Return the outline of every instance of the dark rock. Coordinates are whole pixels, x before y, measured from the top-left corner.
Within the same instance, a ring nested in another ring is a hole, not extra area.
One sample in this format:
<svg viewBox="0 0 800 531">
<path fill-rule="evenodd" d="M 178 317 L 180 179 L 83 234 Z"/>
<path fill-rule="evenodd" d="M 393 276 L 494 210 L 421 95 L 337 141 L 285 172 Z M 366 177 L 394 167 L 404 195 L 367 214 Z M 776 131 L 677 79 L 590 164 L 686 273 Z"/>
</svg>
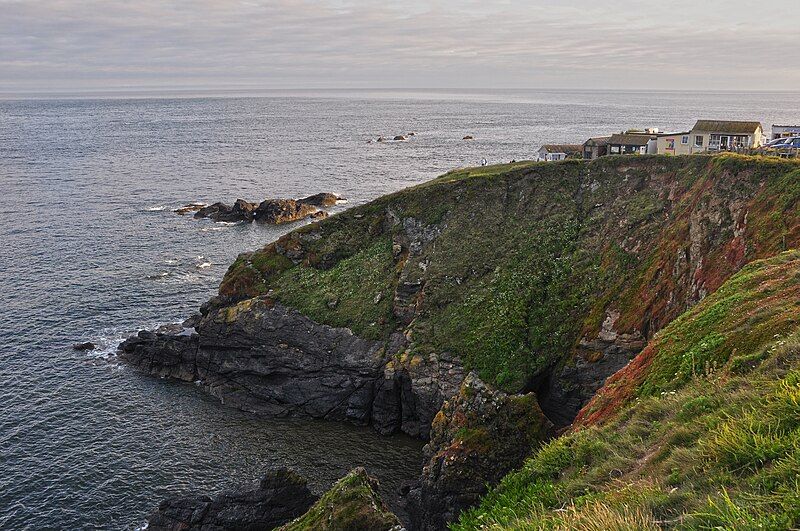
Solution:
<svg viewBox="0 0 800 531">
<path fill-rule="evenodd" d="M 120 360 L 144 372 L 161 377 L 170 377 L 189 382 L 198 382 L 228 405 L 249 411 L 276 416 L 300 416 L 352 422 L 363 425 L 371 422 L 380 433 L 389 434 L 400 431 L 416 437 L 427 437 L 431 421 L 445 399 L 457 391 L 463 377 L 463 370 L 458 362 L 444 354 L 431 354 L 424 360 L 401 353 L 408 347 L 401 334 L 394 334 L 388 345 L 354 336 L 350 330 L 318 324 L 298 312 L 264 298 L 255 298 L 227 307 L 219 307 L 220 300 L 212 301 L 202 307 L 203 319 L 195 324 L 198 334 L 186 329 L 179 335 L 143 331 L 122 343 L 118 353 Z"/>
<path fill-rule="evenodd" d="M 402 135 L 396 135 L 393 139 L 393 140 L 398 141 L 403 141 L 407 140 L 406 136 Z"/>
<path fill-rule="evenodd" d="M 463 137 L 463 140 L 472 140 L 475 138 L 471 135 L 467 135 Z"/>
<path fill-rule="evenodd" d="M 231 222 L 252 221 L 256 205 L 238 198 L 232 207 L 220 202 L 199 209 L 194 215 L 195 219 L 208 218 L 218 222 Z"/>
<path fill-rule="evenodd" d="M 285 470 L 270 472 L 255 489 L 225 491 L 213 497 L 204 496 L 174 497 L 162 501 L 149 517 L 147 529 L 155 531 L 188 531 L 257 530 L 272 529 L 282 525 L 306 512 L 316 499 L 309 490 L 304 479 L 293 472 Z"/>
<path fill-rule="evenodd" d="M 254 220 L 261 223 L 280 224 L 299 220 L 317 211 L 316 207 L 310 204 L 288 199 L 268 199 L 259 204 L 254 213 Z"/>
<path fill-rule="evenodd" d="M 446 401 L 432 423 L 430 442 L 425 446 L 424 453 L 428 463 L 424 466 L 419 487 L 410 489 L 406 497 L 413 528 L 421 530 L 443 530 L 464 510 L 477 503 L 488 490 L 487 485 L 497 484 L 502 477 L 512 470 L 521 466 L 525 458 L 544 440 L 552 434 L 552 425 L 539 408 L 534 394 L 509 395 L 485 385 L 473 372 L 464 380 L 460 393 L 452 399 Z"/>
<path fill-rule="evenodd" d="M 528 386 L 537 393 L 542 410 L 558 429 L 571 424 L 577 413 L 602 386 L 607 378 L 628 364 L 646 346 L 646 340 L 640 333 L 628 334 L 618 333 L 613 329 L 620 313 L 609 309 L 606 314 L 597 337 L 581 339 L 576 350 L 574 362 L 557 364 L 542 374 L 537 381 Z"/>
<path fill-rule="evenodd" d="M 194 212 L 198 211 L 206 206 L 205 204 L 201 203 L 192 203 L 176 209 L 173 211 L 181 215 L 185 215 Z"/>
<path fill-rule="evenodd" d="M 217 202 L 210 205 L 201 208 L 196 211 L 194 215 L 195 219 L 209 218 L 213 219 L 221 212 L 229 212 L 231 209 L 231 207 L 221 202 Z"/>
<path fill-rule="evenodd" d="M 298 202 L 303 203 L 309 204 L 313 206 L 320 207 L 327 207 L 336 205 L 341 198 L 334 194 L 330 193 L 319 193 L 298 200 Z"/>
<path fill-rule="evenodd" d="M 322 219 L 326 218 L 330 215 L 325 211 L 320 210 L 309 215 L 308 218 L 317 220 L 318 219 Z"/>
<path fill-rule="evenodd" d="M 72 348 L 79 351 L 88 351 L 93 350 L 97 347 L 91 342 L 84 342 L 82 343 L 77 343 L 73 344 Z"/>
</svg>

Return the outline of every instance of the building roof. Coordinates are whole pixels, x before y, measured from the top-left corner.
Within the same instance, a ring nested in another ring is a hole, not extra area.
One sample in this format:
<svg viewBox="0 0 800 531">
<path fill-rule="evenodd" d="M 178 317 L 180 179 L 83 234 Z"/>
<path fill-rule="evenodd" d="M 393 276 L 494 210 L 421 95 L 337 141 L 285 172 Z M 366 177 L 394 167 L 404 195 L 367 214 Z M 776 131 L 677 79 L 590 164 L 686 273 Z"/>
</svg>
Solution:
<svg viewBox="0 0 800 531">
<path fill-rule="evenodd" d="M 685 131 L 683 132 L 659 133 L 654 135 L 654 136 L 659 137 L 682 136 L 686 135 L 690 135 L 691 131 Z"/>
<path fill-rule="evenodd" d="M 583 145 L 579 144 L 546 144 L 541 147 L 549 153 L 576 153 L 582 151 Z"/>
<path fill-rule="evenodd" d="M 605 137 L 594 137 L 587 140 L 584 144 L 584 146 L 585 146 L 590 143 L 595 146 L 603 146 L 607 145 L 609 140 L 611 137 L 607 136 Z"/>
<path fill-rule="evenodd" d="M 698 120 L 693 128 L 693 131 L 699 131 L 715 133 L 719 133 L 740 134 L 745 135 L 754 134 L 757 129 L 761 127 L 761 122 L 731 121 Z"/>
<path fill-rule="evenodd" d="M 651 135 L 641 135 L 619 134 L 611 136 L 608 142 L 609 144 L 635 146 L 643 146 L 648 144 L 651 139 Z"/>
</svg>

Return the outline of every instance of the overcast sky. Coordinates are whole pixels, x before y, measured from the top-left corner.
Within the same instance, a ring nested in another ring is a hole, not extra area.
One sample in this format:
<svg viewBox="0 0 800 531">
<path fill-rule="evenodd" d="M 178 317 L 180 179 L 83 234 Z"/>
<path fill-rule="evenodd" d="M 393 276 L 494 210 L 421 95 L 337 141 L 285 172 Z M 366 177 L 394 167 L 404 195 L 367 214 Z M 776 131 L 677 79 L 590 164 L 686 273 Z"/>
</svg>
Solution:
<svg viewBox="0 0 800 531">
<path fill-rule="evenodd" d="M 150 87 L 157 88 L 560 88 L 797 89 L 800 85 L 800 13 L 793 2 L 737 0 L 612 0 L 606 1 L 474 0 L 137 0 L 0 0 L 0 92 L 95 90 Z"/>
</svg>

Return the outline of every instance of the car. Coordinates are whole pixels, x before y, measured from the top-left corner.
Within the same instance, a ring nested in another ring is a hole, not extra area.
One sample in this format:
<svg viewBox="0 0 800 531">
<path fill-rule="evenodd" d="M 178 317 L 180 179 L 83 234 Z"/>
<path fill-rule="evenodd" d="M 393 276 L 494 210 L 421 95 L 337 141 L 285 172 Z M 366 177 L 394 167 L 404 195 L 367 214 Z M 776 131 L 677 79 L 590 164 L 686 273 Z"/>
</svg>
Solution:
<svg viewBox="0 0 800 531">
<path fill-rule="evenodd" d="M 800 149 L 800 137 L 790 138 L 785 140 L 785 142 L 772 146 L 772 149 L 780 150 L 789 149 Z"/>
<path fill-rule="evenodd" d="M 767 148 L 772 148 L 780 144 L 782 144 L 788 140 L 790 140 L 790 138 L 785 137 L 781 137 L 772 140 L 763 145 Z"/>
</svg>

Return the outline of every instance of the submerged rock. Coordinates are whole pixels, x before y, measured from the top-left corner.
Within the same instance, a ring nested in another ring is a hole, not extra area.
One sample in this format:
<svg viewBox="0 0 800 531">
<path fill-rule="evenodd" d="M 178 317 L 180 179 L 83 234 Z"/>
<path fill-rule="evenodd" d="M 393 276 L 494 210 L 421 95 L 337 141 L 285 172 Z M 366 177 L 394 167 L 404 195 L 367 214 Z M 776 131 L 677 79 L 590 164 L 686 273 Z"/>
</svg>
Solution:
<svg viewBox="0 0 800 531">
<path fill-rule="evenodd" d="M 286 470 L 278 470 L 267 474 L 260 482 L 256 489 L 245 489 L 225 491 L 212 497 L 204 496 L 173 497 L 162 501 L 149 517 L 147 529 L 151 531 L 202 531 L 245 530 L 257 531 L 274 528 L 284 524 L 308 510 L 317 498 L 307 488 L 306 480 L 293 472 Z"/>
<path fill-rule="evenodd" d="M 475 138 L 471 135 L 465 135 L 462 140 L 472 140 Z"/>
<path fill-rule="evenodd" d="M 71 347 L 75 350 L 82 351 L 88 351 L 93 350 L 97 347 L 91 342 L 84 342 L 80 343 L 76 343 Z"/>
<path fill-rule="evenodd" d="M 539 408 L 535 394 L 511 395 L 495 389 L 481 381 L 475 373 L 470 373 L 465 379 L 459 393 L 453 399 L 446 401 L 432 423 L 430 442 L 424 447 L 426 461 L 419 485 L 407 494 L 408 506 L 414 530 L 446 530 L 448 522 L 455 520 L 460 512 L 477 503 L 488 490 L 487 485 L 497 484 L 504 475 L 521 465 L 526 457 L 543 441 L 552 435 L 552 425 Z"/>
<path fill-rule="evenodd" d="M 392 139 L 395 141 L 403 141 L 407 140 L 406 136 L 402 135 L 397 135 Z"/>
<path fill-rule="evenodd" d="M 173 211 L 181 215 L 185 215 L 194 212 L 198 211 L 206 206 L 204 203 L 192 203 L 176 209 Z"/>
<path fill-rule="evenodd" d="M 280 531 L 338 531 L 343 530 L 380 531 L 401 530 L 402 526 L 397 516 L 392 513 L 376 493 L 378 485 L 377 480 L 369 476 L 363 468 L 356 468 L 337 482 L 303 515 L 280 528 Z"/>
</svg>

